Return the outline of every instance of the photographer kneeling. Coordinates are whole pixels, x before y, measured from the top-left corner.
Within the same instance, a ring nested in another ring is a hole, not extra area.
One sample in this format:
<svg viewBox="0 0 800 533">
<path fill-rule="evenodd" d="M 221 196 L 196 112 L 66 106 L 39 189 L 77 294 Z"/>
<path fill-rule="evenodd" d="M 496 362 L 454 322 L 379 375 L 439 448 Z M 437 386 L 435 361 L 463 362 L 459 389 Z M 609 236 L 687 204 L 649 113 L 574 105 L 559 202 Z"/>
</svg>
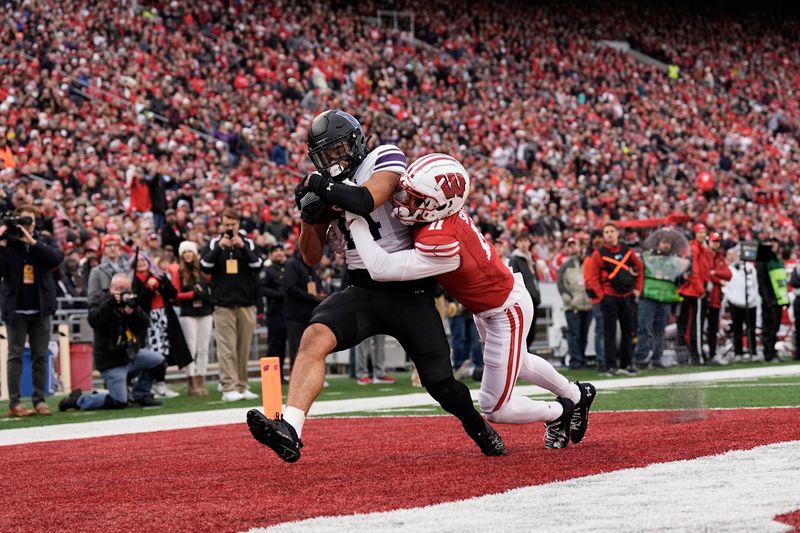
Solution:
<svg viewBox="0 0 800 533">
<path fill-rule="evenodd" d="M 59 403 L 59 410 L 78 409 L 84 410 L 105 408 L 110 409 L 125 408 L 128 404 L 127 375 L 132 372 L 140 372 L 132 391 L 132 402 L 145 407 L 162 405 L 160 401 L 154 399 L 151 390 L 154 371 L 164 363 L 164 357 L 159 353 L 143 349 L 149 321 L 147 314 L 139 307 L 135 295 L 131 290 L 131 279 L 127 274 L 119 273 L 113 276 L 109 290 L 90 302 L 88 322 L 94 330 L 93 350 L 96 369 L 102 373 L 109 393 L 82 394 L 78 388 Z"/>
</svg>

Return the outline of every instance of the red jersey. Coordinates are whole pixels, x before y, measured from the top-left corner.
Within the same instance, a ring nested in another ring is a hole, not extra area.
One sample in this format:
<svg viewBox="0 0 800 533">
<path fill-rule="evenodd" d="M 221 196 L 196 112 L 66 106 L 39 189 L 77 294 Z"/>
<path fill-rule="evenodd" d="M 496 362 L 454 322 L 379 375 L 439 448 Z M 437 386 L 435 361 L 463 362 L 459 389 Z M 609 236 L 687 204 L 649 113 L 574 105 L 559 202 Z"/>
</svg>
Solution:
<svg viewBox="0 0 800 533">
<path fill-rule="evenodd" d="M 494 247 L 485 241 L 467 213 L 463 210 L 456 214 L 429 224 L 412 227 L 412 235 L 416 252 L 421 255 L 437 257 L 451 257 L 459 254 L 461 262 L 457 270 L 436 276 L 437 280 L 447 292 L 473 313 L 478 313 L 501 307 L 507 300 L 515 283 L 513 274 L 498 255 Z"/>
</svg>

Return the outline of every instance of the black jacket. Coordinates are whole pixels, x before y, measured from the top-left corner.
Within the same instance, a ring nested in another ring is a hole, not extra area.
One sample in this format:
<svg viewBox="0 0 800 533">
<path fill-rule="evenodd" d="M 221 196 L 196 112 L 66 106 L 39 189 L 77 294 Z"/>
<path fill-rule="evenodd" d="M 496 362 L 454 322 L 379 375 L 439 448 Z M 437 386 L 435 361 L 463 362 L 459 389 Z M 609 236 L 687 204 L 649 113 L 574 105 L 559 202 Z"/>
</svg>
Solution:
<svg viewBox="0 0 800 533">
<path fill-rule="evenodd" d="M 513 253 L 510 259 L 510 264 L 512 271 L 521 273 L 526 288 L 530 294 L 533 301 L 534 306 L 539 306 L 541 303 L 541 297 L 538 285 L 538 277 L 535 271 L 532 271 L 525 257 Z"/>
<path fill-rule="evenodd" d="M 266 317 L 283 317 L 284 298 L 285 294 L 283 286 L 283 281 L 285 274 L 286 263 L 271 263 L 261 274 L 261 287 L 262 293 L 266 301 Z"/>
<path fill-rule="evenodd" d="M 189 279 L 188 283 L 184 284 L 179 272 L 175 274 L 174 282 L 180 285 L 177 297 L 182 317 L 200 317 L 212 314 L 213 309 L 208 278 L 205 274 L 201 273 L 197 279 Z M 187 295 L 191 294 L 189 299 L 183 299 L 181 295 Z"/>
<path fill-rule="evenodd" d="M 127 365 L 130 360 L 126 348 L 129 346 L 137 351 L 144 345 L 149 321 L 147 313 L 138 306 L 131 315 L 125 314 L 119 307 L 114 298 L 108 291 L 103 291 L 102 295 L 97 297 L 90 305 L 88 319 L 90 326 L 94 329 L 93 347 L 95 366 L 98 371 Z M 130 330 L 132 334 L 130 341 L 126 343 L 126 330 Z"/>
<path fill-rule="evenodd" d="M 180 244 L 185 240 L 184 233 L 184 229 L 179 224 L 175 223 L 170 225 L 165 223 L 161 231 L 161 241 L 162 247 L 172 246 L 176 257 L 178 254 Z"/>
<path fill-rule="evenodd" d="M 52 241 L 50 237 L 33 234 L 37 244 L 31 246 L 14 239 L 9 239 L 6 247 L 0 247 L 0 309 L 3 322 L 12 323 L 17 307 L 17 302 L 20 288 L 23 284 L 23 270 L 26 263 L 33 265 L 34 277 L 38 288 L 40 316 L 48 316 L 53 314 L 57 308 L 57 290 L 52 270 L 58 267 L 64 259 L 64 254 Z"/>
<path fill-rule="evenodd" d="M 138 296 L 139 306 L 149 313 L 152 309 L 152 301 L 157 294 L 161 294 L 164 301 L 164 307 L 171 306 L 171 301 L 177 297 L 178 292 L 167 274 L 163 274 L 156 276 L 149 274 L 144 282 L 138 274 L 132 284 L 132 288 Z M 152 290 L 147 283 L 151 277 L 155 278 L 158 283 Z"/>
<path fill-rule="evenodd" d="M 769 250 L 769 256 L 766 260 L 757 262 L 756 265 L 757 278 L 762 307 L 774 307 L 779 305 L 777 297 L 769 273 L 771 269 L 783 268 L 783 263 L 773 251 Z"/>
<path fill-rule="evenodd" d="M 252 306 L 256 304 L 257 288 L 257 274 L 262 265 L 262 259 L 254 243 L 244 232 L 240 231 L 239 236 L 244 240 L 245 246 L 241 248 L 231 247 L 224 250 L 219 247 L 220 236 L 213 238 L 202 255 L 200 263 L 203 271 L 211 274 L 211 287 L 212 299 L 215 306 L 231 308 Z M 236 273 L 228 273 L 228 260 L 235 261 Z"/>
<path fill-rule="evenodd" d="M 320 301 L 318 297 L 308 293 L 308 283 L 314 281 L 318 295 L 320 291 L 320 281 L 315 269 L 302 261 L 296 254 L 286 262 L 283 283 L 284 296 L 283 309 L 283 315 L 285 319 L 305 323 L 309 322 L 313 311 Z"/>
</svg>

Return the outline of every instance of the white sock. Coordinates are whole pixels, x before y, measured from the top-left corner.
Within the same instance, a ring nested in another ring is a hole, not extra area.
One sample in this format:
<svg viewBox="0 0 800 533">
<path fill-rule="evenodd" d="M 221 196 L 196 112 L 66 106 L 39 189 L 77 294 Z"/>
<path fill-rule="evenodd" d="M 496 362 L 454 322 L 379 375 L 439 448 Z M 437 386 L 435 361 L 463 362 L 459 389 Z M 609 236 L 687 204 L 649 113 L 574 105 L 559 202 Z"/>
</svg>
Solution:
<svg viewBox="0 0 800 533">
<path fill-rule="evenodd" d="M 284 420 L 294 428 L 297 434 L 298 439 L 301 438 L 302 429 L 306 418 L 303 410 L 290 406 L 286 406 L 283 415 Z"/>
<path fill-rule="evenodd" d="M 539 386 L 560 397 L 568 398 L 576 404 L 580 401 L 580 390 L 576 384 L 568 382 L 567 378 L 557 372 L 555 368 L 547 361 L 539 356 L 529 353 L 522 353 L 523 364 L 520 369 L 520 377 L 526 381 L 535 385 Z"/>
</svg>

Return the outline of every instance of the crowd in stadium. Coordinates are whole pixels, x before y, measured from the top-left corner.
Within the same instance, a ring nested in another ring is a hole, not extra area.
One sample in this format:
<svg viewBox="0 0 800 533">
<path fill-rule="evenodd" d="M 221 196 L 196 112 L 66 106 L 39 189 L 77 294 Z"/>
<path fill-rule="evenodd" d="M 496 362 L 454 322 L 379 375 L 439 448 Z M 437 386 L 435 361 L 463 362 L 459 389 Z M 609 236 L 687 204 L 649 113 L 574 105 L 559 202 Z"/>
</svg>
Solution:
<svg viewBox="0 0 800 533">
<path fill-rule="evenodd" d="M 676 8 L 619 2 L 599 12 L 586 3 L 560 3 L 547 6 L 510 2 L 502 12 L 478 1 L 454 16 L 445 3 L 395 2 L 392 8 L 414 12 L 414 35 L 374 23 L 381 2 L 210 2 L 199 6 L 187 1 L 123 3 L 71 1 L 7 2 L 0 9 L 4 23 L 0 32 L 0 203 L 5 211 L 27 203 L 42 208 L 44 226 L 66 253 L 62 276 L 79 296 L 106 235 L 118 235 L 130 253 L 137 246 L 170 263 L 183 239 L 204 245 L 219 232 L 220 212 L 229 205 L 243 213 L 242 226 L 265 253 L 276 242 L 295 244 L 300 220 L 291 200 L 296 182 L 311 169 L 305 150 L 306 127 L 318 112 L 331 106 L 349 110 L 363 122 L 367 134 L 398 145 L 411 160 L 432 150 L 457 154 L 474 177 L 469 209 L 483 233 L 509 254 L 520 231 L 531 234 L 539 279 L 555 281 L 570 237 L 588 245 L 590 231 L 608 220 L 640 220 L 687 214 L 686 231 L 697 221 L 720 234 L 726 246 L 742 240 L 776 238 L 792 258 L 799 228 L 800 175 L 800 50 L 795 44 L 798 21 L 698 13 Z M 598 42 L 603 40 L 624 40 L 654 58 L 678 68 L 666 71 Z M 336 277 L 335 258 L 322 279 Z"/>
</svg>

